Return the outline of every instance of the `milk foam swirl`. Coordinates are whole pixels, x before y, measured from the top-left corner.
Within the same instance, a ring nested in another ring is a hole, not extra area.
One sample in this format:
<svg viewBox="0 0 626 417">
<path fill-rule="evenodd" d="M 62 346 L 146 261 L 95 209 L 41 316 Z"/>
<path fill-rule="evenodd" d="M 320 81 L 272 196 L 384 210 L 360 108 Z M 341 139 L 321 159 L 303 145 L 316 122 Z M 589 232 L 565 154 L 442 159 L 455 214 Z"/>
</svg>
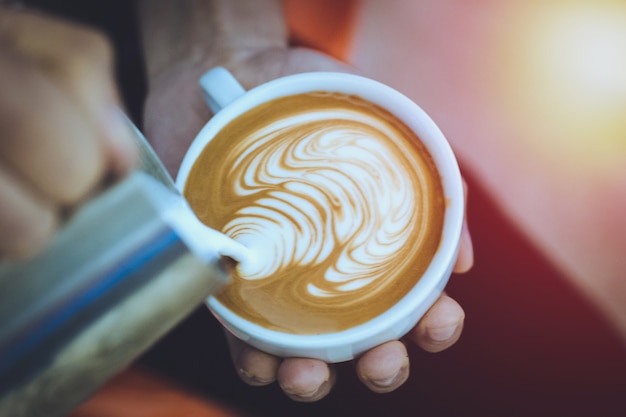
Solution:
<svg viewBox="0 0 626 417">
<path fill-rule="evenodd" d="M 256 256 L 254 260 L 240 263 L 232 283 L 217 297 L 224 305 L 246 318 L 267 327 L 298 333 L 327 332 L 350 327 L 383 312 L 402 297 L 419 279 L 439 246 L 445 203 L 437 171 L 428 153 L 415 135 L 401 122 L 385 111 L 356 97 L 334 94 L 316 93 L 279 99 L 241 115 L 208 143 L 189 174 L 184 194 L 201 220 L 249 248 Z"/>
<path fill-rule="evenodd" d="M 322 263 L 334 252 L 335 260 L 325 273 L 323 286 L 311 282 L 307 284 L 309 294 L 320 297 L 329 297 L 356 290 L 383 278 L 390 268 L 389 264 L 399 262 L 394 257 L 414 231 L 420 213 L 415 203 L 415 189 L 404 173 L 405 162 L 398 159 L 397 149 L 389 149 L 389 142 L 402 143 L 402 138 L 394 138 L 397 134 L 384 123 L 348 109 L 333 109 L 329 111 L 308 112 L 292 116 L 273 123 L 238 143 L 231 155 L 238 155 L 229 174 L 229 178 L 236 178 L 235 187 L 237 196 L 257 196 L 253 204 L 239 210 L 222 231 L 258 254 L 257 262 L 239 267 L 239 272 L 244 279 L 263 279 L 293 265 L 309 266 Z"/>
</svg>

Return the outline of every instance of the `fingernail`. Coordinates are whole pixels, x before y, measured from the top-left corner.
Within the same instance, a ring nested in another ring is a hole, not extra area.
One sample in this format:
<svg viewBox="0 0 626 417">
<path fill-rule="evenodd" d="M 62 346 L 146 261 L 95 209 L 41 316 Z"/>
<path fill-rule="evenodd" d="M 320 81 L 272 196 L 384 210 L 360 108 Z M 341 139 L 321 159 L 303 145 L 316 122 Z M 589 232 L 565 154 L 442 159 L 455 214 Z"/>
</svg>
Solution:
<svg viewBox="0 0 626 417">
<path fill-rule="evenodd" d="M 432 341 L 439 342 L 444 342 L 450 339 L 454 334 L 458 326 L 457 323 L 453 325 L 444 327 L 427 328 L 427 332 L 428 336 Z"/>
<path fill-rule="evenodd" d="M 240 376 L 244 381 L 250 385 L 257 386 L 267 385 L 274 382 L 275 378 L 263 378 L 257 375 L 248 372 L 242 368 L 238 368 L 238 372 Z"/>
<path fill-rule="evenodd" d="M 406 366 L 402 366 L 396 373 L 386 378 L 367 378 L 367 381 L 364 381 L 369 388 L 373 391 L 379 393 L 386 393 L 390 392 L 394 390 L 401 385 L 408 379 L 409 373 L 409 368 L 408 363 Z"/>
<path fill-rule="evenodd" d="M 250 385 L 257 386 L 268 385 L 276 380 L 277 371 L 279 363 L 279 359 L 273 356 L 249 347 L 243 347 L 234 358 L 234 364 L 238 374 L 243 381 Z"/>
<path fill-rule="evenodd" d="M 402 376 L 402 370 L 399 370 L 397 373 L 392 376 L 388 378 L 382 379 L 370 379 L 370 383 L 379 387 L 383 388 L 395 385 Z"/>
<path fill-rule="evenodd" d="M 470 263 L 473 263 L 473 245 L 469 228 L 468 224 L 467 219 L 464 221 L 462 234 L 463 244 L 467 246 L 466 247 L 467 253 L 470 260 Z"/>
<path fill-rule="evenodd" d="M 466 218 L 463 223 L 461 238 L 461 245 L 458 257 L 453 270 L 454 273 L 464 273 L 468 271 L 472 268 L 474 261 L 474 254 L 473 245 Z"/>
<path fill-rule="evenodd" d="M 327 395 L 330 391 L 332 382 L 326 379 L 319 387 L 312 391 L 305 393 L 296 393 L 287 387 L 282 387 L 283 391 L 292 399 L 298 401 L 307 402 L 311 402 L 316 401 L 322 398 Z"/>
<path fill-rule="evenodd" d="M 131 121 L 119 107 L 115 105 L 107 105 L 103 110 L 101 122 L 107 140 L 112 148 L 113 156 L 113 161 L 117 168 L 123 171 L 128 169 L 135 163 L 138 156 L 137 144 L 135 142 L 131 131 L 134 127 Z"/>
</svg>

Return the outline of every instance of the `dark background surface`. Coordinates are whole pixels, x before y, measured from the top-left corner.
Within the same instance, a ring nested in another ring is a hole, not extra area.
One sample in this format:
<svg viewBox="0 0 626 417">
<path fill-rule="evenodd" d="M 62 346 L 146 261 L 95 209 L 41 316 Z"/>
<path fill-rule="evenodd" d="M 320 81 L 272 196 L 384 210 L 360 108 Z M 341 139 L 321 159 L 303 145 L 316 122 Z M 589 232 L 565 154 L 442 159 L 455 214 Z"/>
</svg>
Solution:
<svg viewBox="0 0 626 417">
<path fill-rule="evenodd" d="M 467 176 L 470 192 L 468 215 L 474 241 L 476 264 L 470 273 L 452 278 L 447 291 L 466 309 L 465 331 L 460 341 L 449 350 L 436 354 L 425 353 L 409 343 L 411 362 L 411 378 L 403 387 L 391 394 L 377 395 L 366 390 L 357 379 L 350 363 L 340 364 L 338 382 L 334 390 L 326 399 L 314 404 L 300 404 L 287 399 L 276 385 L 260 388 L 249 387 L 239 380 L 232 367 L 220 326 L 203 306 L 142 357 L 137 364 L 162 375 L 197 394 L 232 405 L 246 414 L 257 416 L 388 416 L 563 416 L 626 417 L 626 350 L 599 313 L 542 256 L 505 218 L 479 184 Z M 108 34 L 116 49 L 118 78 L 129 115 L 140 126 L 146 87 L 136 19 L 132 2 L 40 1 L 28 2 L 40 9 L 94 26 Z"/>
</svg>

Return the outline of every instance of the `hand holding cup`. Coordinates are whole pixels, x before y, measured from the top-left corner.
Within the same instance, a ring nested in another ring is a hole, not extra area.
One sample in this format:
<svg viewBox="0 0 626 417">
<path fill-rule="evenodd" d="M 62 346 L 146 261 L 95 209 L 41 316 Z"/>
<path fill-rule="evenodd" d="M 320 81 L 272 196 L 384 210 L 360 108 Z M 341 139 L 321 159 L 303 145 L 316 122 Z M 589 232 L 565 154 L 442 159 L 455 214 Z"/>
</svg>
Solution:
<svg viewBox="0 0 626 417">
<path fill-rule="evenodd" d="M 260 261 L 240 263 L 234 283 L 224 293 L 210 299 L 209 306 L 223 324 L 241 340 L 276 356 L 316 358 L 328 362 L 348 361 L 374 347 L 404 337 L 439 297 L 456 262 L 464 221 L 464 187 L 454 156 L 441 132 L 421 109 L 401 94 L 377 82 L 349 74 L 331 73 L 309 73 L 278 79 L 247 92 L 223 69 L 214 69 L 201 80 L 212 109 L 217 113 L 194 140 L 179 171 L 178 184 L 201 219 L 210 226 L 225 232 L 258 254 Z"/>
</svg>

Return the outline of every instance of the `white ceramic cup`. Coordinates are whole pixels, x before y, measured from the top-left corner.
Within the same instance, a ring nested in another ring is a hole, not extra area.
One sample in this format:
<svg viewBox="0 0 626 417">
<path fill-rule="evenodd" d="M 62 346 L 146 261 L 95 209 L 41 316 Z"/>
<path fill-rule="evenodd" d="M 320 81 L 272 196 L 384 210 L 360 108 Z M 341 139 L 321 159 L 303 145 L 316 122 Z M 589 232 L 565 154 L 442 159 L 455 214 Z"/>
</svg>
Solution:
<svg viewBox="0 0 626 417">
<path fill-rule="evenodd" d="M 382 314 L 364 323 L 342 331 L 326 334 L 304 335 L 285 333 L 268 329 L 243 319 L 220 303 L 214 296 L 207 300 L 208 306 L 221 323 L 238 338 L 259 349 L 281 357 L 302 357 L 315 358 L 330 362 L 339 362 L 352 359 L 367 350 L 384 342 L 400 338 L 410 330 L 439 297 L 451 274 L 458 252 L 464 212 L 464 201 L 462 180 L 456 159 L 445 137 L 428 115 L 418 106 L 396 90 L 371 79 L 344 73 L 314 72 L 289 76 L 273 80 L 246 92 L 226 69 L 218 67 L 209 71 L 201 78 L 200 83 L 208 103 L 215 114 L 199 133 L 187 152 L 178 174 L 176 184 L 182 192 L 192 166 L 206 145 L 226 124 L 252 108 L 279 97 L 314 91 L 337 92 L 359 96 L 388 110 L 407 125 L 419 137 L 430 153 L 439 172 L 447 204 L 440 246 L 424 274 L 410 291 L 398 302 Z"/>
</svg>

